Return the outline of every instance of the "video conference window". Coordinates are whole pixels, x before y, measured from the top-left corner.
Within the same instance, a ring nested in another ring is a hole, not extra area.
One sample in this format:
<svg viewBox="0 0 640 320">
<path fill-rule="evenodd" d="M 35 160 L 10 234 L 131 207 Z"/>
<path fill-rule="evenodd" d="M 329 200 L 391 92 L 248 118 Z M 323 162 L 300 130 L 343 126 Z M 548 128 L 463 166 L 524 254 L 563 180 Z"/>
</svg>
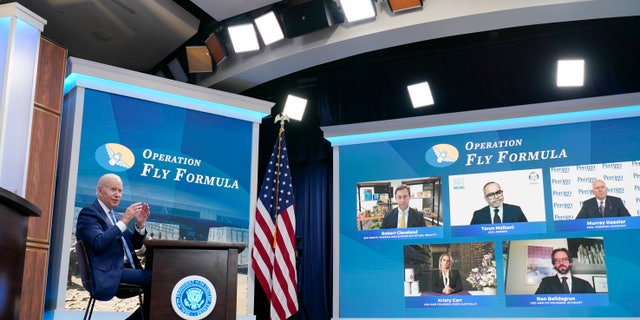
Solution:
<svg viewBox="0 0 640 320">
<path fill-rule="evenodd" d="M 476 236 L 506 234 L 523 234 L 538 233 L 546 231 L 545 223 L 546 218 L 543 176 L 543 169 L 535 169 L 456 175 L 449 176 L 448 184 L 449 188 L 450 222 L 452 229 L 452 236 Z"/>
<path fill-rule="evenodd" d="M 357 210 L 356 217 L 358 230 L 371 230 L 405 228 L 414 228 L 436 226 L 442 226 L 441 203 L 441 177 L 424 177 L 410 180 L 396 180 L 369 182 L 362 182 L 357 184 Z"/>
<path fill-rule="evenodd" d="M 595 293 L 603 294 L 608 292 L 604 242 L 601 236 L 591 238 L 567 238 L 532 240 L 517 240 L 507 241 L 503 243 L 505 258 L 505 292 L 508 306 L 534 306 L 567 305 L 598 306 L 608 304 L 607 299 L 599 295 L 590 296 Z M 518 298 L 509 297 L 509 295 L 526 295 Z"/>
<path fill-rule="evenodd" d="M 550 168 L 550 179 L 551 183 L 554 220 L 592 219 L 597 218 L 611 218 L 635 216 L 640 215 L 640 206 L 637 202 L 635 196 L 640 188 L 638 181 L 638 170 L 640 162 L 636 161 L 629 161 L 625 162 L 618 162 L 556 167 Z"/>
<path fill-rule="evenodd" d="M 640 213 L 640 203 L 636 195 L 640 187 L 640 175 L 637 170 L 640 166 L 640 161 L 627 161 L 556 167 L 550 168 L 550 179 L 552 207 L 555 230 L 559 232 L 571 231 L 640 229 L 640 219 L 635 219 Z"/>
<path fill-rule="evenodd" d="M 473 242 L 469 243 L 431 244 L 418 244 L 404 246 L 404 297 L 426 297 L 414 306 L 448 306 L 451 301 L 437 299 L 438 296 L 456 296 L 458 302 L 468 305 L 478 305 L 478 300 L 470 296 L 495 296 L 501 283 L 496 267 L 496 256 L 493 242 Z"/>
<path fill-rule="evenodd" d="M 473 224 L 493 224 L 493 209 L 497 208 L 502 205 L 504 209 L 501 219 L 502 223 L 515 222 L 528 222 L 545 221 L 543 178 L 542 169 L 525 170 L 458 175 L 449 176 L 449 181 L 451 226 L 461 226 Z"/>
</svg>

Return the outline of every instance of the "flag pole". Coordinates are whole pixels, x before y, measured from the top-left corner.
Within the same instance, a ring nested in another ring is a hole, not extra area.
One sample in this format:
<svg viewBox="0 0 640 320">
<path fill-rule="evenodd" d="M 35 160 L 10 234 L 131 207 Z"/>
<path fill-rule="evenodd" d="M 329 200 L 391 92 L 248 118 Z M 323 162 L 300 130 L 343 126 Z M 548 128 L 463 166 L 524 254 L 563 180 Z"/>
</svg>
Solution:
<svg viewBox="0 0 640 320">
<path fill-rule="evenodd" d="M 276 116 L 274 120 L 274 124 L 276 122 L 280 122 L 280 131 L 284 131 L 284 123 L 287 121 L 289 121 L 289 117 L 285 114 L 280 114 Z"/>
<path fill-rule="evenodd" d="M 275 117 L 274 122 L 280 122 L 280 127 L 278 135 L 278 149 L 277 166 L 276 164 L 277 171 L 275 176 L 276 178 L 275 207 L 276 209 L 273 239 L 272 248 L 274 249 L 276 248 L 278 228 L 279 206 L 278 208 L 279 198 L 280 176 L 281 147 L 282 143 L 282 134 L 284 131 L 284 125 L 286 121 L 289 121 L 289 117 L 285 114 L 280 114 Z"/>
<path fill-rule="evenodd" d="M 285 320 L 297 312 L 299 308 L 297 281 L 295 228 L 296 224 L 295 215 L 295 202 L 286 144 L 286 134 L 284 130 L 284 123 L 290 119 L 284 115 L 277 115 L 275 122 L 280 122 L 280 128 L 277 141 L 274 145 L 267 167 L 256 205 L 256 227 L 254 231 L 254 246 L 252 250 L 252 265 L 256 273 L 256 280 L 260 283 L 270 302 L 270 319 L 277 320 Z"/>
</svg>

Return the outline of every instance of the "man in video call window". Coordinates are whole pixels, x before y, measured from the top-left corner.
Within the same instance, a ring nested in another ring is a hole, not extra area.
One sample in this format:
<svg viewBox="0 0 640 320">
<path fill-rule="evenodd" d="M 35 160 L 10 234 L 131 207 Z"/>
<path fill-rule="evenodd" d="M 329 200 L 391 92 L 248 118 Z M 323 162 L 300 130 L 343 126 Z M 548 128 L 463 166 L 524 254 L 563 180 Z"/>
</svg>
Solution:
<svg viewBox="0 0 640 320">
<path fill-rule="evenodd" d="M 395 191 L 394 198 L 397 203 L 397 207 L 387 212 L 382 222 L 381 229 L 395 228 L 416 227 L 425 227 L 426 225 L 423 215 L 415 209 L 409 207 L 409 203 L 411 196 L 408 186 L 404 185 L 399 185 Z"/>
<path fill-rule="evenodd" d="M 519 206 L 504 203 L 504 193 L 499 184 L 495 182 L 488 182 L 483 188 L 484 198 L 488 205 L 474 212 L 470 225 L 479 224 L 505 223 L 522 222 L 526 222 L 528 221 L 522 210 Z"/>
<path fill-rule="evenodd" d="M 610 217 L 617 217 L 630 216 L 621 199 L 617 197 L 607 195 L 608 190 L 603 180 L 597 179 L 592 184 L 592 192 L 595 196 L 583 202 L 581 209 L 575 219 L 584 219 Z"/>
<path fill-rule="evenodd" d="M 589 282 L 579 278 L 572 276 L 571 270 L 572 268 L 572 257 L 566 248 L 558 248 L 553 250 L 551 256 L 553 267 L 557 272 L 557 274 L 552 276 L 544 277 L 535 293 L 536 294 L 588 293 L 595 293 L 595 291 Z"/>
</svg>

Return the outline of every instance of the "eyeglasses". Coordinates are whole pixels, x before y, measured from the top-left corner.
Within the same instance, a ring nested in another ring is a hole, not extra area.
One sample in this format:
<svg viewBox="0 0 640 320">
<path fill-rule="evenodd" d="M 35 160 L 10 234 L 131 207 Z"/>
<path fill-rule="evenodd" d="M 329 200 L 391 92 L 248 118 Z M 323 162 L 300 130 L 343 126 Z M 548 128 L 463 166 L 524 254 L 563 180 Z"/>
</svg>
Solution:
<svg viewBox="0 0 640 320">
<path fill-rule="evenodd" d="M 484 196 L 487 198 L 491 198 L 498 197 L 503 195 L 503 190 L 498 190 L 492 193 L 489 193 Z"/>
<path fill-rule="evenodd" d="M 570 260 L 566 257 L 562 257 L 564 258 L 559 258 L 553 259 L 553 263 L 556 264 L 562 262 L 567 262 Z"/>
</svg>

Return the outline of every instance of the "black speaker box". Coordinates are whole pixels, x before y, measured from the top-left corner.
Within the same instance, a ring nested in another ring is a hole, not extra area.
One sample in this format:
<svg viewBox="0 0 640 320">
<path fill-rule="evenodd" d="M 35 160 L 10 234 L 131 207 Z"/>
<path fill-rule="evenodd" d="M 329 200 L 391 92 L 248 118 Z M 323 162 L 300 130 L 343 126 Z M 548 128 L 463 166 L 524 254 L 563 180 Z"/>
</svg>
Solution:
<svg viewBox="0 0 640 320">
<path fill-rule="evenodd" d="M 312 0 L 303 3 L 288 7 L 282 9 L 281 15 L 282 19 L 285 36 L 287 38 L 292 38 L 307 34 L 328 27 L 332 25 L 332 20 L 331 15 L 325 5 L 324 0 Z"/>
</svg>

